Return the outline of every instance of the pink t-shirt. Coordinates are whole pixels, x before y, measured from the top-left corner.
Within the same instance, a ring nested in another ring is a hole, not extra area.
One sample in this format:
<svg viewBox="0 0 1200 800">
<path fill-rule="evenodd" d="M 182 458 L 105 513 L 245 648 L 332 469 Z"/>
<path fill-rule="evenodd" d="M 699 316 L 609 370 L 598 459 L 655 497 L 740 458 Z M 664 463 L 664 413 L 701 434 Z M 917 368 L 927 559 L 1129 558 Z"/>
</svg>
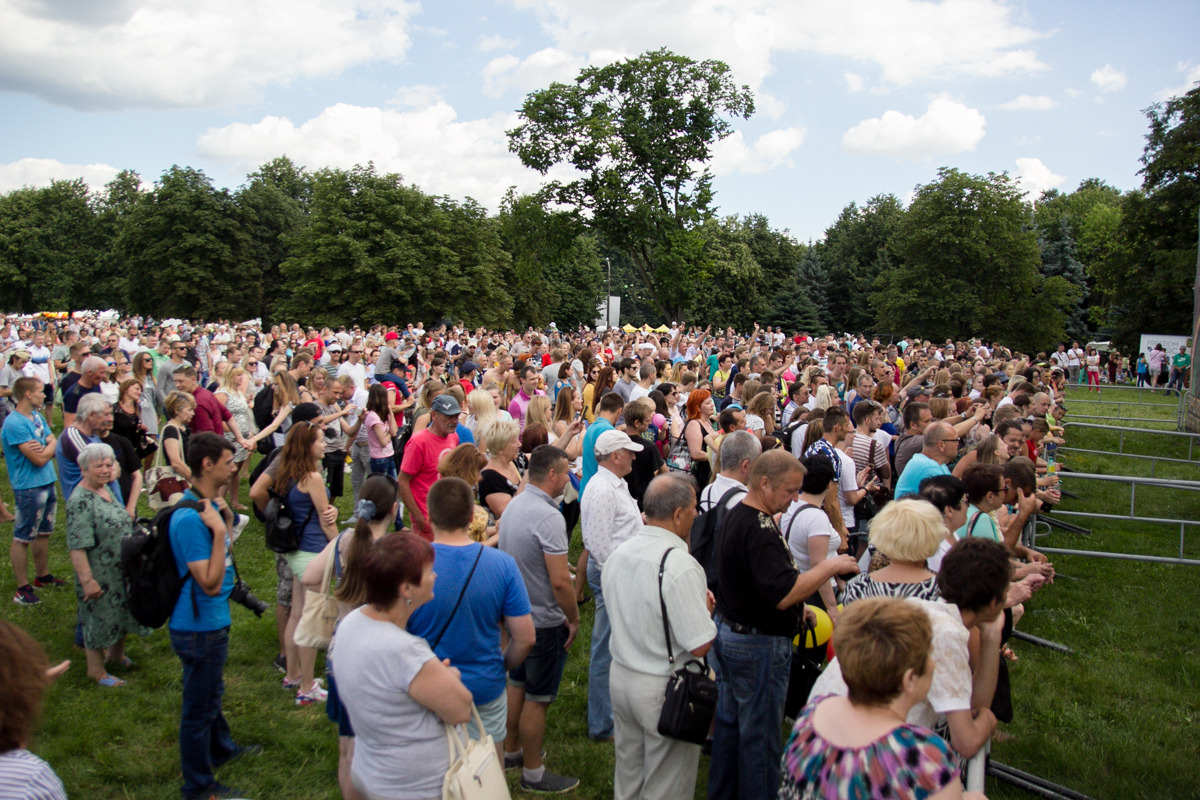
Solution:
<svg viewBox="0 0 1200 800">
<path fill-rule="evenodd" d="M 451 433 L 445 437 L 437 437 L 431 428 L 427 428 L 412 435 L 405 447 L 401 468 L 402 472 L 411 476 L 411 486 L 415 501 L 422 514 L 427 515 L 427 497 L 430 487 L 439 479 L 438 461 L 442 453 L 457 446 L 459 442 L 457 433 Z M 434 536 L 428 526 L 415 526 L 416 532 L 431 542 Z"/>
<path fill-rule="evenodd" d="M 375 411 L 368 411 L 364 419 L 363 426 L 368 432 L 367 438 L 370 458 L 391 458 L 394 454 L 390 434 L 386 438 L 387 442 L 386 446 L 379 446 L 375 429 L 375 425 L 383 425 L 386 432 L 389 427 Z"/>
</svg>

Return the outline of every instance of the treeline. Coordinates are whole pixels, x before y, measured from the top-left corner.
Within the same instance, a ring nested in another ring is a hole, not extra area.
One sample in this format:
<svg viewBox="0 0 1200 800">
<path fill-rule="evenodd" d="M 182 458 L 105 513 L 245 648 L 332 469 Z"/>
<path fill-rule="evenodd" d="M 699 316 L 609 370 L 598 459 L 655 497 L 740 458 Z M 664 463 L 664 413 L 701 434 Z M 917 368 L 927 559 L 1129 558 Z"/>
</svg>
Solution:
<svg viewBox="0 0 1200 800">
<path fill-rule="evenodd" d="M 800 243 L 759 215 L 725 218 L 702 212 L 685 224 L 663 227 L 654 270 L 679 269 L 680 279 L 654 285 L 637 249 L 581 211 L 561 211 L 550 194 L 507 197 L 493 216 L 473 201 L 431 196 L 372 166 L 307 171 L 283 156 L 263 165 L 236 191 L 216 188 L 202 171 L 174 165 L 148 190 L 134 172 L 123 172 L 98 192 L 76 179 L 0 195 L 0 309 L 12 312 L 112 308 L 159 317 L 372 324 L 449 318 L 494 327 L 591 324 L 608 286 L 622 297 L 622 321 L 658 323 L 673 317 L 694 324 L 750 328 L 756 322 L 792 330 L 914 334 L 936 339 L 984 336 L 1027 350 L 1101 332 L 1128 346 L 1140 333 L 1190 331 L 1200 185 L 1200 89 L 1146 111 L 1150 123 L 1139 190 L 1123 193 L 1095 179 L 1068 193 L 1051 191 L 1031 205 L 1007 175 L 976 176 L 945 168 L 917 191 L 908 209 L 893 194 L 847 205 L 820 242 Z"/>
</svg>

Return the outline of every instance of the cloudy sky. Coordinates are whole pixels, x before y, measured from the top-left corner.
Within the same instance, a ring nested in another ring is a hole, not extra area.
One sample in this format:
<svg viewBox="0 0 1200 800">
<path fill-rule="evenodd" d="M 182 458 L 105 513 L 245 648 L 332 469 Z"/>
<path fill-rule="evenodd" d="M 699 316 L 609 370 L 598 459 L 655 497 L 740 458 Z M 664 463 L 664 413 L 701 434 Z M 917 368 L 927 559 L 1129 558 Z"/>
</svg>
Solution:
<svg viewBox="0 0 1200 800">
<path fill-rule="evenodd" d="M 761 213 L 802 240 L 820 237 L 844 205 L 886 192 L 905 197 L 947 165 L 975 173 L 1009 171 L 1029 190 L 1070 189 L 1096 176 L 1122 189 L 1136 188 L 1146 122 L 1141 110 L 1200 81 L 1200 3 L 964 0 L 742 0 L 451 0 L 442 3 L 381 0 L 0 0 L 0 191 L 80 176 L 97 189 L 121 169 L 135 169 L 149 184 L 173 163 L 201 168 L 220 186 L 236 188 L 257 165 L 282 153 L 310 168 L 372 162 L 431 193 L 474 198 L 493 210 L 508 186 L 533 190 L 540 178 L 508 152 L 505 137 L 527 92 L 573 77 L 581 69 L 665 47 L 695 59 L 723 59 L 756 94 L 757 113 L 720 145 L 713 162 L 721 214 Z"/>
</svg>

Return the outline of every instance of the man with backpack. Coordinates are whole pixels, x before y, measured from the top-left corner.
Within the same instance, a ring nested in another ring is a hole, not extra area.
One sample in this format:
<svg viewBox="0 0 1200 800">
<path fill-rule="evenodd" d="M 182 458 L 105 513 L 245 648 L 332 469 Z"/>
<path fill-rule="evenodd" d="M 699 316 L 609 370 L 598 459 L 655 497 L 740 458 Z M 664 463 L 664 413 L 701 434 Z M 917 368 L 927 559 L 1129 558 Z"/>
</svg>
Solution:
<svg viewBox="0 0 1200 800">
<path fill-rule="evenodd" d="M 215 781 L 212 771 L 242 755 L 260 752 L 261 746 L 241 747 L 234 742 L 222 712 L 223 671 L 228 651 L 231 618 L 228 600 L 235 584 L 235 573 L 228 543 L 234 515 L 220 494 L 234 472 L 234 444 L 211 432 L 201 432 L 190 437 L 186 459 L 192 474 L 192 488 L 184 493 L 184 500 L 202 502 L 203 511 L 183 507 L 172 514 L 169 527 L 172 552 L 180 576 L 185 578 L 168 626 L 172 648 L 183 664 L 182 684 L 183 702 L 179 734 L 184 800 L 214 796 L 230 797 L 239 794 Z"/>
</svg>

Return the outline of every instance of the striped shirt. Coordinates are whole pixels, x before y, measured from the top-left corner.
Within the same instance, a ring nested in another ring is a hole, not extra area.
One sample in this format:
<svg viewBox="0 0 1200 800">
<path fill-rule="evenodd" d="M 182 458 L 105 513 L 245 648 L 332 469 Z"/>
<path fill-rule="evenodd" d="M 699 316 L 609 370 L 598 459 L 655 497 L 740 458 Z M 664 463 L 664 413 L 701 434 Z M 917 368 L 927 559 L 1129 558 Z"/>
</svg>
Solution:
<svg viewBox="0 0 1200 800">
<path fill-rule="evenodd" d="M 68 800 L 63 784 L 48 763 L 27 750 L 21 749 L 14 749 L 0 755 L 0 798 L 7 800 Z"/>
<path fill-rule="evenodd" d="M 872 580 L 869 573 L 861 573 L 847 582 L 842 600 L 843 606 L 848 606 L 851 602 L 861 599 L 876 597 L 911 598 L 933 601 L 940 599 L 940 592 L 935 575 L 919 583 L 890 583 Z"/>
</svg>

